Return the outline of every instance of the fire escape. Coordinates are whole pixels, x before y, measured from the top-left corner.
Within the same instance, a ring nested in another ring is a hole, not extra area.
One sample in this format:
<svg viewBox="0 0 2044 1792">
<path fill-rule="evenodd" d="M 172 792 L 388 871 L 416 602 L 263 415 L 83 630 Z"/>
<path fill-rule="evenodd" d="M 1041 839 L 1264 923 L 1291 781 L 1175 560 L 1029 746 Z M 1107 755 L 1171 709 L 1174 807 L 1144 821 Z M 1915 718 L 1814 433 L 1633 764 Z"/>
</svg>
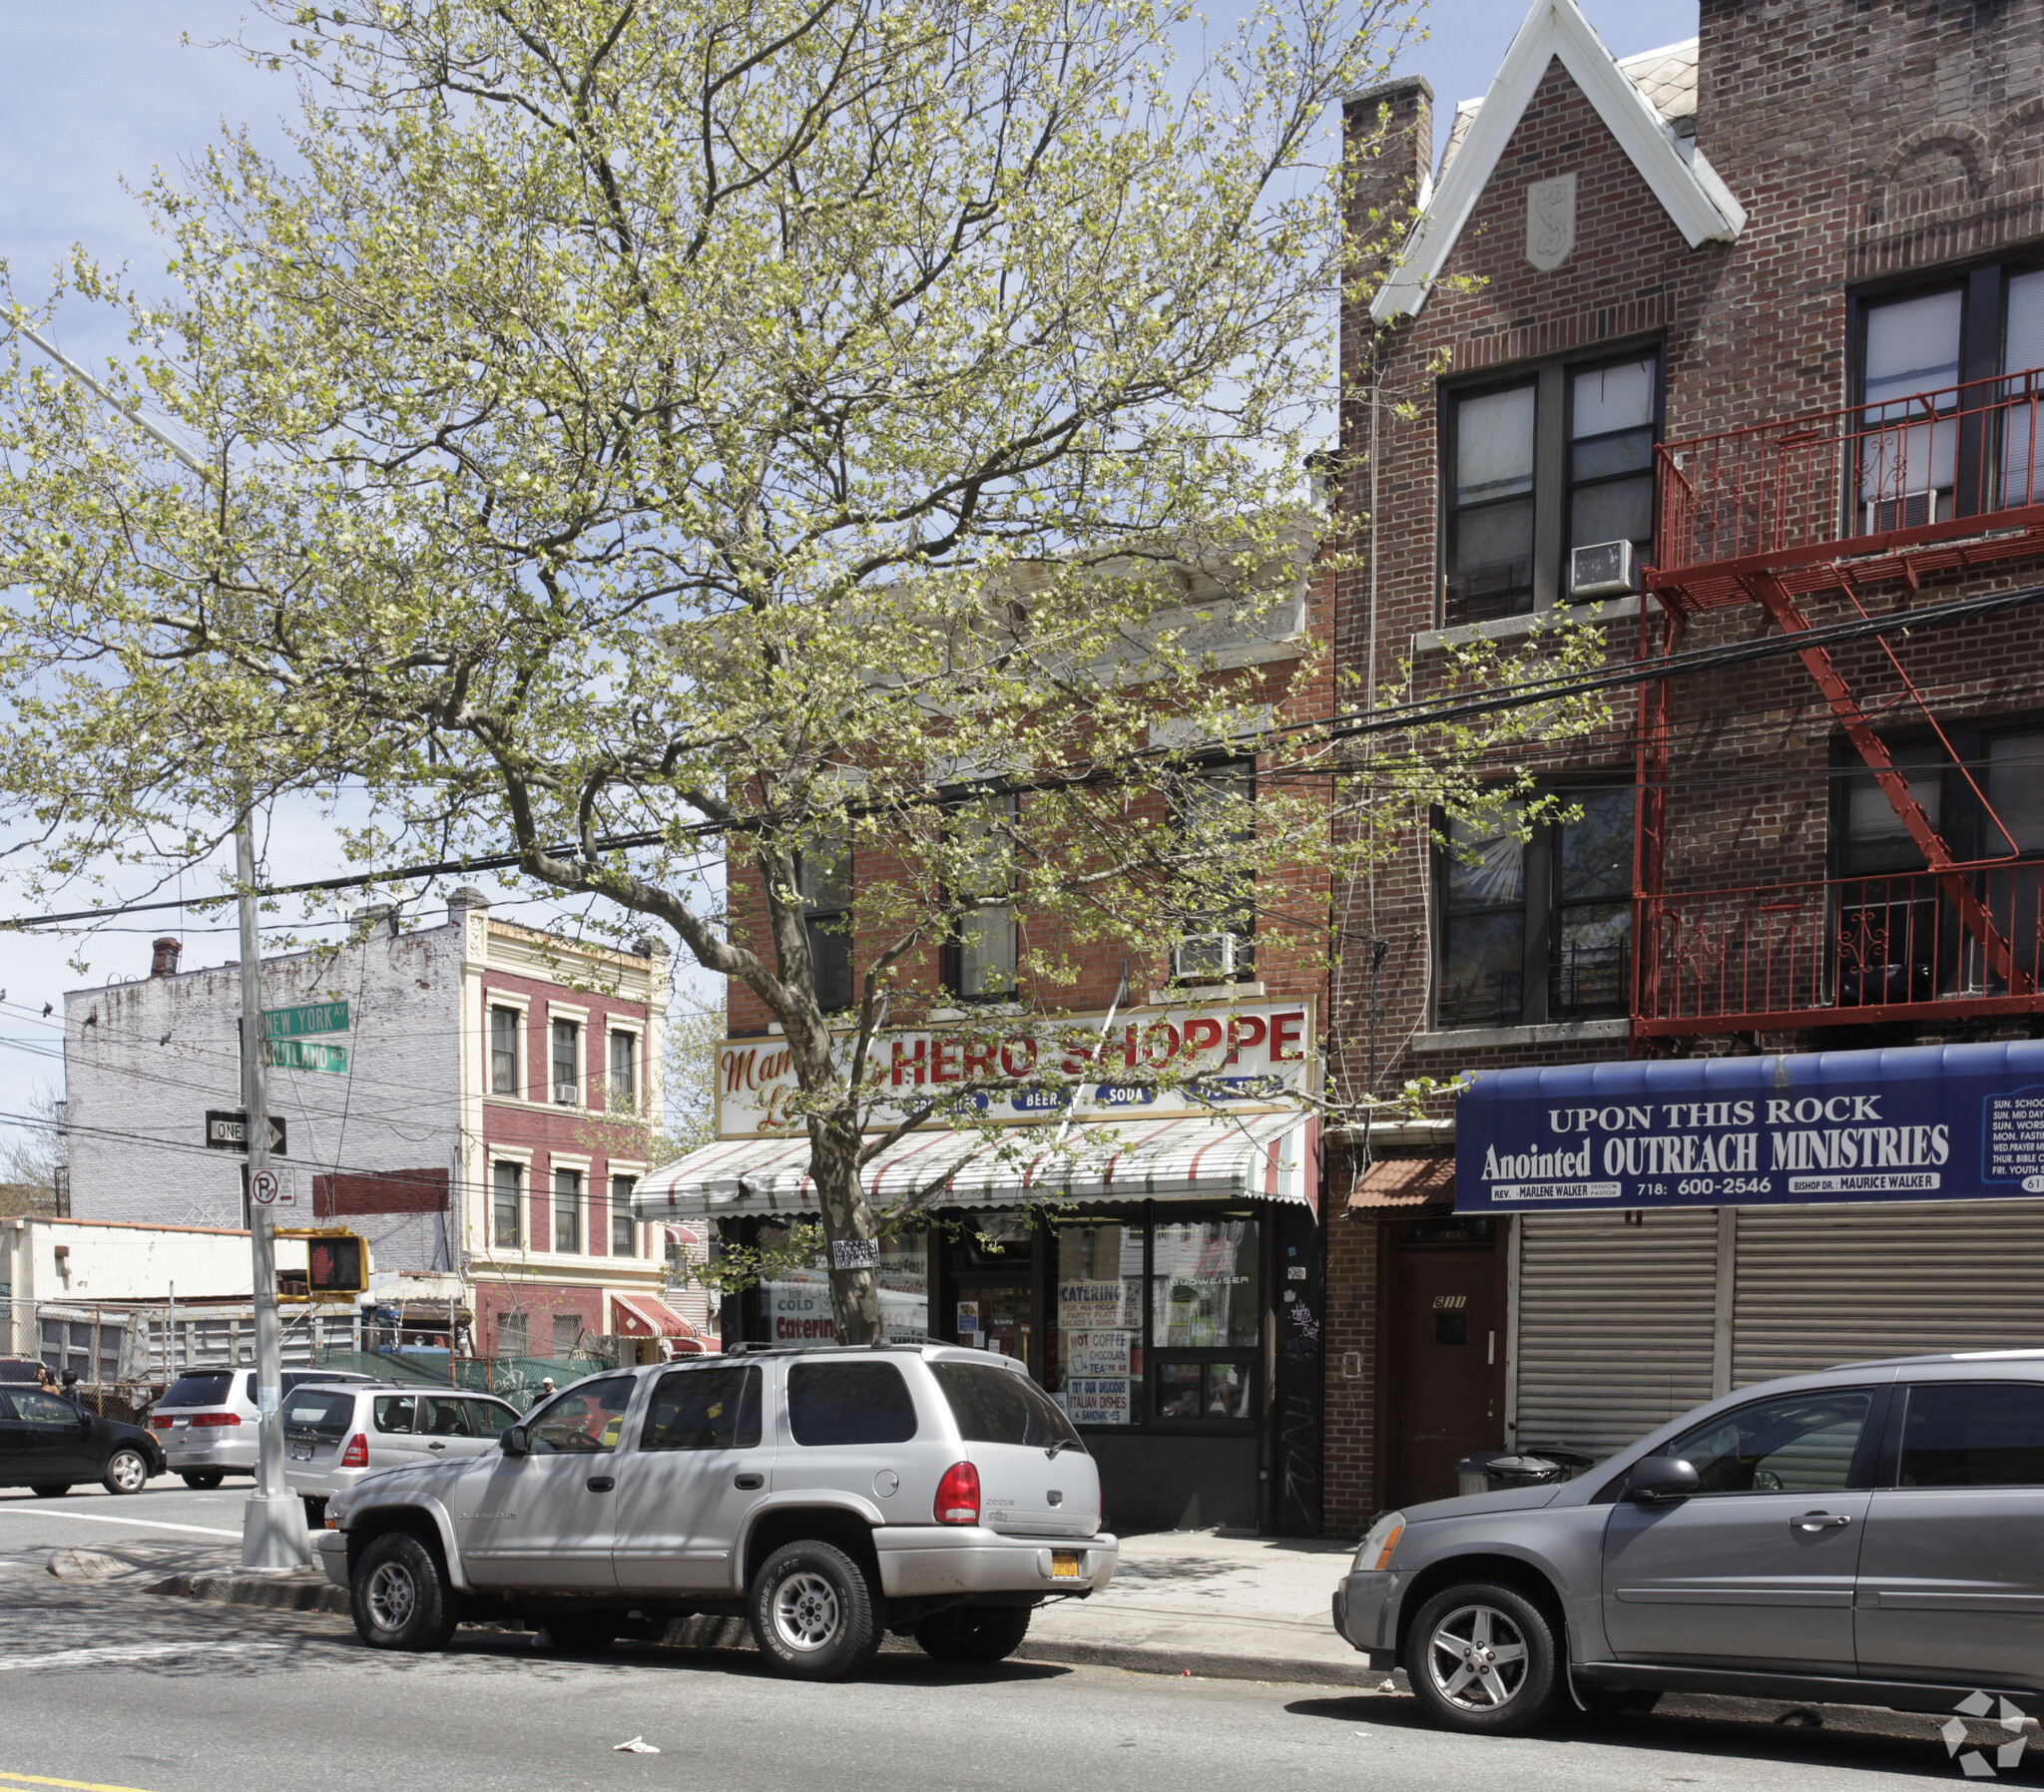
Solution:
<svg viewBox="0 0 2044 1792">
<path fill-rule="evenodd" d="M 1815 641 L 1795 654 L 1924 860 L 1922 871 L 1712 889 L 1669 888 L 1671 701 L 1669 680 L 1641 686 L 1633 1013 L 1635 1037 L 1788 1029 L 2044 1010 L 2044 862 L 2022 858 L 1968 767 L 1959 766 L 2000 855 L 1957 860 L 1829 652 Z M 1841 596 L 1865 618 L 1863 595 L 1885 586 L 1920 590 L 1924 578 L 2044 555 L 2043 370 L 1986 379 L 1911 397 L 1662 445 L 1657 449 L 1659 538 L 1643 583 L 1661 607 L 1660 654 L 1674 653 L 1691 618 L 1736 606 L 1757 606 L 1786 637 L 1810 634 L 1806 599 Z M 1952 761 L 1959 758 L 1884 634 L 1877 709 L 1914 708 Z M 1651 621 L 1642 613 L 1640 657 L 1651 655 Z"/>
</svg>

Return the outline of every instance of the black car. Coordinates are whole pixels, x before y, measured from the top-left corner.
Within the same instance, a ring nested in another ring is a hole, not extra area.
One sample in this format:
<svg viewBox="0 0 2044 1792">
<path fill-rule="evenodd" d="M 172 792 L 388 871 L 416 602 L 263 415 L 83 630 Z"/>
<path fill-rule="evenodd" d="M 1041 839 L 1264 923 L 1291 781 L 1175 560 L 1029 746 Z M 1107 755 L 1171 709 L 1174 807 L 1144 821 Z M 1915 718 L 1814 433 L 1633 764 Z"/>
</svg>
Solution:
<svg viewBox="0 0 2044 1792">
<path fill-rule="evenodd" d="M 38 1497 L 58 1497 L 80 1482 L 98 1481 L 114 1494 L 138 1493 L 150 1478 L 168 1472 L 164 1452 L 146 1429 L 100 1417 L 60 1397 L 32 1387 L 11 1384 L 0 1386 L 0 1486 L 30 1486 Z"/>
</svg>

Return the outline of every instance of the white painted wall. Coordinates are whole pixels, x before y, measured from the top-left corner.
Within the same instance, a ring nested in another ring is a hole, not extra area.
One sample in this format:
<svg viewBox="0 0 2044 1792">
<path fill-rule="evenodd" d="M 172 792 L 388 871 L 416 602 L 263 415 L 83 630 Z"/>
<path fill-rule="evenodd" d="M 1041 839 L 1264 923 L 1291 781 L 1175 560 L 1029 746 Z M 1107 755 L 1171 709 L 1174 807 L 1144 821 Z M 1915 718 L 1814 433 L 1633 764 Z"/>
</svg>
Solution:
<svg viewBox="0 0 2044 1792">
<path fill-rule="evenodd" d="M 179 1300 L 252 1296 L 253 1285 L 251 1242 L 247 1231 L 118 1224 L 31 1217 L 0 1220 L 0 1292 L 12 1300 L 90 1304 L 99 1301 L 163 1301 L 174 1288 Z M 277 1239 L 275 1247 L 278 1269 L 304 1269 L 307 1249 L 304 1240 Z"/>
</svg>

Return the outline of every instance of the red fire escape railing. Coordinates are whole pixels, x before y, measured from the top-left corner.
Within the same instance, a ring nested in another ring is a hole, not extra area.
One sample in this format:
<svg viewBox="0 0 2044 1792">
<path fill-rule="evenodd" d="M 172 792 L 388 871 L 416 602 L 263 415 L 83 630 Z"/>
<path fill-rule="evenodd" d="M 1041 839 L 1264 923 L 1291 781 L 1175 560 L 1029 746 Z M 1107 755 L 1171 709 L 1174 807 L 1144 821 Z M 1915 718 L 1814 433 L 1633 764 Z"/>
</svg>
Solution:
<svg viewBox="0 0 2044 1792">
<path fill-rule="evenodd" d="M 1827 653 L 1813 643 L 1796 654 L 1924 859 L 1923 872 L 1721 890 L 1665 892 L 1671 707 L 1665 682 L 1641 694 L 1633 1013 L 1639 1036 L 2044 1008 L 2044 864 L 2023 859 L 1969 772 L 1960 767 L 2005 858 L 1957 862 Z M 1664 652 L 1696 613 L 1753 603 L 1790 637 L 1810 630 L 1798 600 L 1819 592 L 1840 593 L 1857 608 L 1863 587 L 2044 553 L 2044 370 L 2031 370 L 1834 412 L 1666 444 L 1657 449 L 1659 524 L 1654 562 L 1642 581 L 1665 610 Z M 1878 643 L 1902 691 L 1944 738 L 1888 641 Z"/>
</svg>

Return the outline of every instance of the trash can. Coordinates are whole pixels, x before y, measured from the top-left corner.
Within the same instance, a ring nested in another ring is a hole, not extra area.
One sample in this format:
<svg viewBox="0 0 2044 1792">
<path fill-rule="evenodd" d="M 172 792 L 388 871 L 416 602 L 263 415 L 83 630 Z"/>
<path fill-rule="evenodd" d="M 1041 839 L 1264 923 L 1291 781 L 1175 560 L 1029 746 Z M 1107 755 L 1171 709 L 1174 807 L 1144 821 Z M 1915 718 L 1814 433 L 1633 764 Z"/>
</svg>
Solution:
<svg viewBox="0 0 2044 1792">
<path fill-rule="evenodd" d="M 1526 1451 L 1477 1453 L 1457 1461 L 1458 1495 L 1465 1496 L 1573 1480 L 1598 1460 L 1582 1452 L 1556 1446 L 1548 1446 Z"/>
</svg>

